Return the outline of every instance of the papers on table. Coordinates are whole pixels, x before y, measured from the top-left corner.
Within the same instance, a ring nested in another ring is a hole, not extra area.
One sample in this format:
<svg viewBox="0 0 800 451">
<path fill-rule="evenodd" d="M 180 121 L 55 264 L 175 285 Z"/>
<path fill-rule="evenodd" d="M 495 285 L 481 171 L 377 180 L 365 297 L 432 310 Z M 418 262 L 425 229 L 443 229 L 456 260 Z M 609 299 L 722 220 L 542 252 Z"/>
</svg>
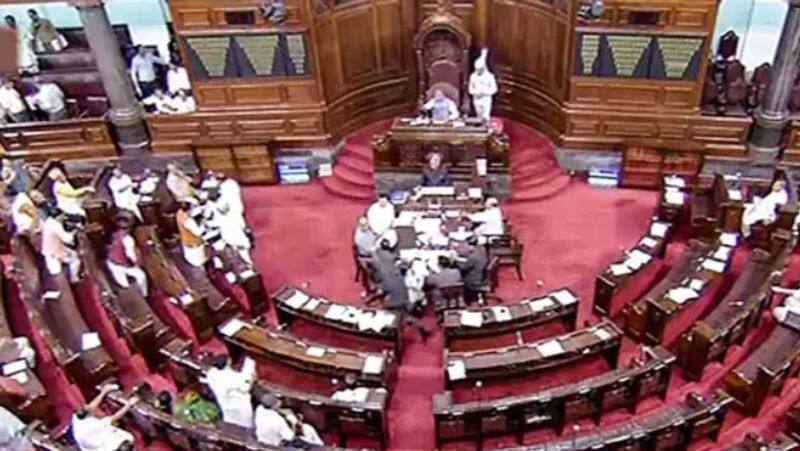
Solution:
<svg viewBox="0 0 800 451">
<path fill-rule="evenodd" d="M 637 270 L 649 262 L 652 258 L 652 256 L 637 249 L 635 249 L 628 253 L 628 256 L 624 264 L 629 267 L 633 270 Z"/>
<path fill-rule="evenodd" d="M 558 303 L 564 306 L 573 304 L 579 301 L 570 290 L 563 289 L 558 291 L 550 294 Z"/>
<path fill-rule="evenodd" d="M 460 311 L 460 321 L 461 325 L 470 327 L 479 328 L 482 326 L 483 316 L 481 312 L 477 312 L 465 310 Z"/>
<path fill-rule="evenodd" d="M 624 264 L 612 264 L 610 267 L 611 274 L 615 276 L 619 276 L 632 273 L 633 271 L 632 269 Z"/>
<path fill-rule="evenodd" d="M 466 377 L 466 368 L 465 364 L 463 360 L 453 360 L 448 363 L 447 370 L 448 379 L 451 381 L 455 381 L 467 378 Z"/>
<path fill-rule="evenodd" d="M 25 384 L 27 383 L 29 379 L 26 373 L 27 372 L 19 372 L 14 374 L 13 374 L 9 377 L 24 385 Z"/>
<path fill-rule="evenodd" d="M 324 356 L 326 352 L 324 348 L 319 347 L 315 346 L 311 346 L 306 349 L 306 354 L 311 357 L 320 358 Z"/>
<path fill-rule="evenodd" d="M 305 293 L 296 289 L 293 294 L 289 298 L 284 301 L 284 304 L 294 309 L 299 309 L 309 300 L 309 296 Z"/>
<path fill-rule="evenodd" d="M 730 257 L 731 252 L 732 248 L 722 245 L 717 248 L 713 255 L 713 258 L 720 261 L 727 261 Z"/>
<path fill-rule="evenodd" d="M 420 212 L 406 211 L 402 211 L 395 219 L 393 223 L 394 227 L 409 227 L 413 226 L 414 222 L 417 218 L 422 216 L 424 213 Z"/>
<path fill-rule="evenodd" d="M 476 169 L 477 175 L 481 177 L 485 177 L 487 175 L 488 171 L 488 160 L 485 158 L 477 158 L 475 161 L 476 165 Z"/>
<path fill-rule="evenodd" d="M 477 187 L 469 187 L 467 191 L 468 197 L 471 199 L 482 199 L 483 197 L 483 193 L 481 188 Z"/>
<path fill-rule="evenodd" d="M 449 233 L 449 238 L 458 241 L 465 241 L 469 238 L 475 234 L 472 231 L 466 230 L 462 228 L 456 231 Z"/>
<path fill-rule="evenodd" d="M 311 298 L 302 306 L 303 310 L 309 311 L 313 311 L 323 302 L 321 299 L 315 298 Z"/>
<path fill-rule="evenodd" d="M 596 327 L 592 331 L 595 336 L 602 341 L 606 341 L 612 337 L 612 334 L 610 333 L 602 327 Z"/>
<path fill-rule="evenodd" d="M 101 342 L 98 334 L 94 332 L 86 333 L 82 334 L 81 339 L 81 350 L 84 351 L 92 350 L 101 346 Z"/>
<path fill-rule="evenodd" d="M 705 259 L 702 264 L 702 267 L 707 270 L 718 273 L 724 273 L 725 269 L 725 263 L 711 259 Z"/>
<path fill-rule="evenodd" d="M 178 298 L 181 304 L 181 305 L 185 306 L 194 302 L 195 301 L 192 295 L 188 293 L 181 294 Z"/>
<path fill-rule="evenodd" d="M 441 218 L 418 218 L 414 223 L 414 229 L 417 234 L 436 235 L 441 234 Z"/>
<path fill-rule="evenodd" d="M 728 192 L 729 199 L 735 201 L 741 201 L 743 198 L 742 193 L 740 190 L 736 189 L 729 189 Z"/>
<path fill-rule="evenodd" d="M 544 357 L 548 357 L 560 354 L 565 352 L 565 351 L 559 340 L 554 339 L 543 342 L 535 347 Z"/>
<path fill-rule="evenodd" d="M 226 336 L 230 337 L 234 335 L 239 331 L 248 325 L 237 318 L 233 318 L 225 324 L 218 329 L 220 333 Z"/>
<path fill-rule="evenodd" d="M 395 315 L 392 313 L 384 311 L 379 311 L 375 312 L 362 312 L 358 319 L 358 328 L 363 331 L 368 330 L 373 330 L 379 333 L 386 327 L 390 326 L 395 321 Z"/>
<path fill-rule="evenodd" d="M 664 177 L 664 182 L 665 186 L 673 187 L 678 188 L 685 188 L 686 184 L 683 178 L 676 176 L 672 175 Z"/>
<path fill-rule="evenodd" d="M 553 307 L 555 303 L 551 298 L 547 297 L 548 298 L 543 298 L 534 300 L 527 302 L 533 312 L 536 313 L 546 310 Z"/>
<path fill-rule="evenodd" d="M 672 205 L 676 205 L 680 206 L 684 204 L 685 197 L 683 192 L 675 190 L 670 190 L 668 189 L 665 193 L 665 202 Z"/>
<path fill-rule="evenodd" d="M 511 313 L 509 308 L 504 306 L 495 306 L 491 308 L 497 322 L 502 322 L 511 321 L 512 319 Z"/>
<path fill-rule="evenodd" d="M 330 398 L 336 401 L 355 403 L 362 403 L 366 402 L 370 392 L 370 388 L 364 387 L 359 387 L 354 389 L 347 389 L 336 391 Z"/>
<path fill-rule="evenodd" d="M 450 197 L 455 196 L 455 189 L 453 186 L 431 187 L 423 187 L 421 186 L 417 188 L 417 194 L 421 196 L 437 196 Z"/>
<path fill-rule="evenodd" d="M 368 356 L 365 358 L 364 365 L 362 371 L 363 374 L 378 374 L 382 373 L 384 361 L 383 357 L 373 356 Z"/>
<path fill-rule="evenodd" d="M 353 306 L 349 306 L 345 308 L 345 309 L 340 320 L 345 323 L 350 324 L 357 324 L 362 313 L 362 311 L 357 307 Z"/>
<path fill-rule="evenodd" d="M 643 238 L 642 239 L 639 243 L 640 245 L 653 249 L 658 245 L 658 241 L 655 239 L 651 237 L 648 236 Z"/>
<path fill-rule="evenodd" d="M 720 243 L 726 246 L 733 247 L 737 246 L 738 240 L 738 234 L 732 233 L 722 233 L 720 236 Z"/>
<path fill-rule="evenodd" d="M 660 222 L 653 222 L 650 227 L 649 234 L 657 238 L 664 238 L 670 226 L 666 223 Z"/>
<path fill-rule="evenodd" d="M 700 279 L 692 279 L 689 284 L 689 287 L 699 293 L 700 292 L 702 291 L 704 287 L 706 282 Z"/>
<path fill-rule="evenodd" d="M 678 304 L 683 304 L 689 300 L 698 298 L 699 294 L 694 290 L 688 287 L 678 287 L 670 290 L 667 294 L 668 298 Z"/>
<path fill-rule="evenodd" d="M 3 376 L 7 376 L 23 371 L 27 368 L 27 363 L 25 359 L 20 359 L 7 363 L 2 366 L 2 372 Z"/>
<path fill-rule="evenodd" d="M 342 318 L 346 310 L 344 306 L 336 304 L 330 304 L 324 318 L 339 322 Z"/>
</svg>

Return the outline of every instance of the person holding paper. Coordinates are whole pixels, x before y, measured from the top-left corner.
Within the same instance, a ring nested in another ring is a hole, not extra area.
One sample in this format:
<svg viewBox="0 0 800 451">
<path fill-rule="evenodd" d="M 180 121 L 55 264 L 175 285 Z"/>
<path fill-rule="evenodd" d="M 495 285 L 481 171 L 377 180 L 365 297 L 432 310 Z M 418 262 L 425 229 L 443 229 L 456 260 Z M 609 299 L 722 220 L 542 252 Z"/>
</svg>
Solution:
<svg viewBox="0 0 800 451">
<path fill-rule="evenodd" d="M 422 179 L 420 185 L 426 187 L 452 186 L 453 182 L 446 166 L 442 165 L 442 158 L 440 154 L 433 152 L 428 157 L 428 164 L 423 169 Z"/>
<path fill-rule="evenodd" d="M 135 396 L 129 398 L 122 407 L 112 415 L 101 417 L 100 406 L 103 400 L 110 392 L 120 389 L 114 385 L 105 385 L 100 389 L 100 393 L 88 404 L 80 408 L 73 414 L 71 426 L 73 437 L 81 451 L 115 451 L 123 449 L 133 450 L 134 438 L 132 434 L 115 426 L 132 408 L 140 400 Z"/>
<path fill-rule="evenodd" d="M 475 233 L 480 237 L 482 242 L 486 242 L 492 238 L 501 236 L 505 233 L 503 216 L 499 206 L 498 199 L 491 197 L 485 201 L 485 210 L 470 214 L 468 217 L 471 221 L 478 224 Z"/>
<path fill-rule="evenodd" d="M 378 200 L 369 207 L 367 211 L 367 219 L 370 227 L 376 235 L 380 236 L 388 230 L 393 224 L 396 215 L 394 205 L 392 205 L 386 195 L 381 195 Z"/>
<path fill-rule="evenodd" d="M 140 260 L 134 239 L 130 233 L 131 219 L 129 216 L 122 214 L 117 217 L 117 230 L 113 233 L 107 249 L 107 258 L 106 262 L 109 272 L 116 283 L 123 288 L 128 288 L 130 285 L 129 279 L 133 279 L 136 282 L 144 297 L 148 295 L 148 287 L 146 274 L 139 265 Z"/>
<path fill-rule="evenodd" d="M 786 189 L 784 180 L 780 179 L 773 183 L 770 193 L 763 198 L 756 196 L 752 203 L 746 204 L 742 219 L 742 231 L 745 236 L 749 235 L 751 227 L 758 222 L 763 222 L 768 224 L 775 221 L 778 209 L 787 203 L 789 198 Z"/>
</svg>

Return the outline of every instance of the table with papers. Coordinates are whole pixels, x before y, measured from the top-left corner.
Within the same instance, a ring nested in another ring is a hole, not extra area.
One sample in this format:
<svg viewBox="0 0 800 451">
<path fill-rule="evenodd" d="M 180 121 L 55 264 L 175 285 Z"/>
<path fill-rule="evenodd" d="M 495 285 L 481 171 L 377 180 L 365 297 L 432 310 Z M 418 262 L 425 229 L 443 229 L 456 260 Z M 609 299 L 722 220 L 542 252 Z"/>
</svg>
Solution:
<svg viewBox="0 0 800 451">
<path fill-rule="evenodd" d="M 283 287 L 272 296 L 275 302 L 278 319 L 281 324 L 291 325 L 297 318 L 337 331 L 384 342 L 392 347 L 399 360 L 402 354 L 402 325 L 395 313 L 382 309 L 366 308 L 361 306 L 338 303 L 321 297 L 312 296 L 299 288 Z"/>
</svg>

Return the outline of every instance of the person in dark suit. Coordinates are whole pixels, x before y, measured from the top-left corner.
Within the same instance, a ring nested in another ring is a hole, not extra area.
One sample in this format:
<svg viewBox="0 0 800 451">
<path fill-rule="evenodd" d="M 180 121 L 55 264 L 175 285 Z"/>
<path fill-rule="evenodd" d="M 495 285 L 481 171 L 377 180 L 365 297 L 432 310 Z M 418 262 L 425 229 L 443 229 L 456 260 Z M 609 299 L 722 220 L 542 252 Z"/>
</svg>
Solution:
<svg viewBox="0 0 800 451">
<path fill-rule="evenodd" d="M 458 268 L 460 269 L 465 288 L 465 301 L 470 304 L 478 300 L 481 287 L 486 285 L 488 277 L 487 273 L 488 259 L 486 248 L 478 244 L 477 237 L 473 236 L 468 240 L 469 249 L 458 262 Z"/>
<path fill-rule="evenodd" d="M 421 185 L 427 187 L 448 186 L 452 186 L 453 183 L 448 170 L 445 166 L 442 165 L 442 158 L 440 154 L 436 153 L 431 153 L 428 158 L 428 164 L 423 169 L 423 174 L 421 182 Z"/>
<path fill-rule="evenodd" d="M 418 331 L 424 344 L 427 340 L 429 333 L 416 318 L 411 315 L 413 307 L 409 297 L 408 288 L 405 283 L 403 270 L 399 265 L 393 264 L 390 266 L 386 263 L 376 271 L 378 289 L 376 293 L 366 300 L 367 305 L 379 299 L 383 299 L 383 308 L 393 312 L 400 317 L 401 322 L 406 325 L 410 325 Z"/>
<path fill-rule="evenodd" d="M 445 287 L 449 287 L 462 284 L 462 279 L 460 270 L 454 266 L 452 259 L 446 256 L 440 256 L 438 260 L 439 271 L 431 274 L 426 278 L 426 283 L 429 288 L 429 294 L 434 305 L 439 305 L 443 300 L 441 289 Z"/>
</svg>

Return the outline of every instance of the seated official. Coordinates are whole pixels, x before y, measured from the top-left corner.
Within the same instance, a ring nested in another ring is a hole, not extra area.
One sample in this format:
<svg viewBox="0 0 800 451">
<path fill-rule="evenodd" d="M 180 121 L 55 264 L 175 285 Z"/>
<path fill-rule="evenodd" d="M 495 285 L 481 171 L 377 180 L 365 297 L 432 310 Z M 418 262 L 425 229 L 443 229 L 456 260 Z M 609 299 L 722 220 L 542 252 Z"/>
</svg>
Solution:
<svg viewBox="0 0 800 451">
<path fill-rule="evenodd" d="M 423 174 L 421 182 L 421 185 L 427 187 L 448 186 L 452 186 L 453 182 L 450 176 L 448 169 L 442 165 L 442 158 L 440 154 L 436 153 L 431 153 L 428 158 L 428 164 L 423 169 Z"/>
<path fill-rule="evenodd" d="M 357 227 L 355 231 L 353 240 L 357 255 L 360 257 L 368 258 L 372 256 L 372 253 L 375 248 L 377 241 L 377 236 L 373 230 L 369 226 L 368 219 L 364 216 L 359 218 Z"/>
<path fill-rule="evenodd" d="M 485 203 L 485 210 L 471 214 L 468 217 L 471 222 L 478 224 L 474 232 L 481 238 L 481 242 L 485 242 L 492 238 L 501 236 L 505 233 L 503 216 L 497 198 L 488 198 Z"/>
<path fill-rule="evenodd" d="M 378 201 L 372 204 L 367 211 L 367 219 L 370 227 L 376 235 L 380 236 L 392 227 L 396 214 L 394 205 L 390 203 L 388 197 L 385 195 L 381 195 L 378 200 Z"/>
<path fill-rule="evenodd" d="M 488 256 L 485 247 L 479 244 L 476 236 L 473 236 L 468 239 L 469 248 L 463 256 L 457 261 L 457 265 L 460 270 L 465 289 L 465 301 L 470 304 L 480 299 L 481 290 L 488 282 L 487 276 Z"/>
<path fill-rule="evenodd" d="M 446 256 L 440 256 L 438 259 L 439 270 L 428 275 L 426 280 L 426 284 L 430 289 L 429 293 L 435 306 L 443 301 L 442 290 L 443 288 L 455 286 L 463 284 L 460 270 L 456 268 L 452 259 Z"/>
<path fill-rule="evenodd" d="M 220 355 L 214 358 L 213 365 L 206 373 L 203 380 L 211 390 L 222 413 L 223 422 L 249 429 L 253 429 L 253 411 L 251 391 L 256 376 L 255 362 L 246 357 L 241 370 L 234 369 L 228 356 Z"/>
<path fill-rule="evenodd" d="M 109 178 L 107 184 L 108 189 L 111 194 L 115 206 L 120 210 L 126 211 L 134 215 L 137 219 L 142 220 L 142 215 L 139 206 L 140 197 L 136 191 L 136 185 L 130 175 L 124 173 L 119 165 L 115 165 Z"/>
<path fill-rule="evenodd" d="M 142 104 L 148 107 L 151 113 L 158 114 L 175 114 L 177 111 L 173 103 L 173 99 L 165 94 L 160 88 L 156 88 L 150 96 L 146 97 L 142 100 Z"/>
<path fill-rule="evenodd" d="M 259 397 L 255 412 L 254 424 L 256 437 L 259 442 L 266 445 L 278 447 L 290 442 L 295 439 L 295 432 L 286 419 L 287 410 L 283 408 L 279 399 L 270 393 L 266 392 Z"/>
<path fill-rule="evenodd" d="M 103 417 L 99 416 L 101 412 L 99 408 L 103 399 L 109 393 L 119 388 L 113 385 L 105 385 L 100 390 L 98 396 L 87 405 L 78 409 L 73 415 L 71 426 L 73 438 L 81 451 L 109 451 L 134 450 L 134 438 L 132 434 L 115 426 L 139 400 L 136 396 L 128 399 L 122 408 L 112 415 Z"/>
<path fill-rule="evenodd" d="M 52 187 L 52 194 L 56 201 L 56 206 L 73 220 L 81 220 L 86 218 L 86 213 L 82 205 L 83 200 L 86 195 L 94 192 L 94 188 L 90 186 L 75 188 L 67 178 L 63 171 L 59 169 L 55 169 L 50 175 L 54 181 Z"/>
<path fill-rule="evenodd" d="M 445 95 L 441 89 L 435 90 L 433 98 L 428 101 L 424 106 L 424 110 L 430 113 L 432 121 L 441 123 L 455 120 L 459 118 L 460 114 L 456 103 Z"/>
<path fill-rule="evenodd" d="M 41 231 L 42 221 L 42 217 L 36 202 L 33 198 L 38 199 L 38 202 L 44 202 L 43 196 L 37 191 L 31 192 L 30 195 L 24 191 L 15 193 L 15 189 L 8 189 L 7 194 L 13 198 L 11 206 L 11 217 L 14 228 L 13 234 L 28 234 L 35 235 Z"/>
<path fill-rule="evenodd" d="M 144 297 L 148 295 L 148 286 L 146 274 L 139 265 L 140 260 L 134 238 L 130 232 L 132 223 L 132 219 L 126 215 L 122 214 L 117 217 L 117 228 L 112 235 L 107 250 L 107 254 L 106 265 L 115 283 L 121 287 L 126 288 L 130 287 L 130 279 L 136 282 Z"/>
<path fill-rule="evenodd" d="M 749 235 L 751 226 L 759 222 L 769 223 L 774 222 L 777 216 L 777 210 L 788 202 L 789 197 L 786 188 L 784 180 L 776 180 L 771 187 L 771 192 L 763 198 L 759 197 L 755 197 L 753 202 L 745 206 L 745 209 L 742 218 L 742 228 L 744 235 Z"/>
</svg>

